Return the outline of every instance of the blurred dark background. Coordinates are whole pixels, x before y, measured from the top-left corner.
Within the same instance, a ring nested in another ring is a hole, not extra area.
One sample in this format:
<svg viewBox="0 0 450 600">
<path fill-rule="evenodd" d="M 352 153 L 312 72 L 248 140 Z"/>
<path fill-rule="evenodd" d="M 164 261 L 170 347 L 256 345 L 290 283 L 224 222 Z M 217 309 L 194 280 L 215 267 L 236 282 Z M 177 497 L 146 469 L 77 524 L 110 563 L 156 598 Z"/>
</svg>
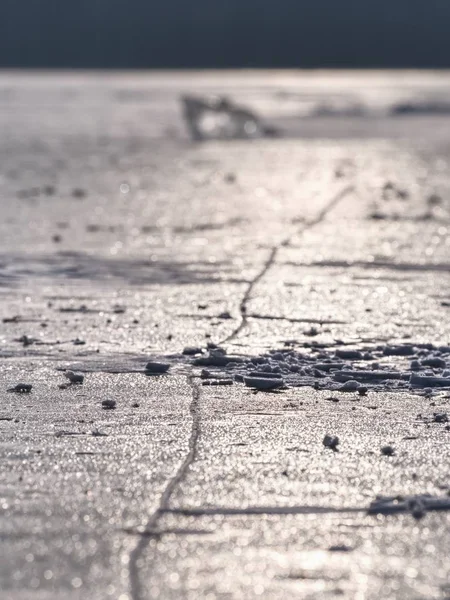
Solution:
<svg viewBox="0 0 450 600">
<path fill-rule="evenodd" d="M 156 68 L 293 67 L 450 67 L 450 0 L 0 0 L 0 67 Z"/>
</svg>

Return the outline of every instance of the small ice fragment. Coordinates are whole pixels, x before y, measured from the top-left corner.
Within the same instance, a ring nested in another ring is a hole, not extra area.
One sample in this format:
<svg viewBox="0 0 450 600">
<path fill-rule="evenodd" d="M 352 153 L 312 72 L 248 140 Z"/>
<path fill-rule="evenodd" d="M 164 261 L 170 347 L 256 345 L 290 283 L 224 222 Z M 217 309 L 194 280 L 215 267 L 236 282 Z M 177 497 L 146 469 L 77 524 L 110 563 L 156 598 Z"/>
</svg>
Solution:
<svg viewBox="0 0 450 600">
<path fill-rule="evenodd" d="M 225 182 L 231 184 L 236 182 L 236 176 L 234 173 L 230 172 L 230 173 L 225 174 L 224 179 Z"/>
<path fill-rule="evenodd" d="M 182 354 L 190 356 L 203 353 L 202 352 L 202 349 L 198 347 L 190 346 L 184 348 Z"/>
<path fill-rule="evenodd" d="M 386 356 L 405 356 L 414 355 L 415 351 L 413 346 L 409 344 L 393 346 L 385 346 L 383 349 L 383 354 Z"/>
<path fill-rule="evenodd" d="M 319 331 L 316 327 L 312 327 L 308 330 L 306 330 L 302 333 L 305 333 L 303 334 L 309 337 L 314 337 L 318 335 L 319 335 Z"/>
<path fill-rule="evenodd" d="M 221 313 L 220 313 L 217 318 L 220 319 L 224 320 L 228 320 L 233 318 L 230 312 L 226 311 Z"/>
<path fill-rule="evenodd" d="M 348 392 L 353 392 L 358 390 L 359 384 L 356 380 L 350 380 L 346 382 L 339 388 L 339 391 Z"/>
<path fill-rule="evenodd" d="M 441 203 L 442 205 L 442 197 L 436 194 L 432 194 L 427 198 L 427 202 L 429 206 L 439 206 Z"/>
<path fill-rule="evenodd" d="M 187 95 L 181 98 L 184 118 L 192 139 L 199 141 L 211 139 L 250 139 L 272 134 L 272 129 L 264 126 L 254 112 L 237 105 L 227 98 L 222 96 L 204 97 L 198 97 Z"/>
<path fill-rule="evenodd" d="M 326 434 L 323 440 L 323 444 L 325 447 L 330 449 L 334 451 L 337 451 L 337 447 L 339 444 L 339 439 L 337 436 L 333 436 Z"/>
<path fill-rule="evenodd" d="M 423 366 L 428 366 L 434 368 L 446 368 L 446 361 L 438 357 L 428 357 L 430 358 L 423 359 L 421 362 Z"/>
<path fill-rule="evenodd" d="M 344 382 L 350 380 L 368 381 L 393 379 L 394 380 L 403 379 L 402 373 L 394 371 L 378 371 L 354 370 L 348 371 L 338 371 L 333 374 L 334 379 L 337 381 Z"/>
<path fill-rule="evenodd" d="M 340 545 L 334 545 L 329 547 L 328 550 L 330 552 L 349 552 L 353 551 L 353 548 L 344 544 Z"/>
<path fill-rule="evenodd" d="M 261 378 L 259 377 L 244 377 L 244 382 L 246 386 L 259 390 L 271 390 L 279 388 L 285 385 L 282 378 L 276 379 Z"/>
<path fill-rule="evenodd" d="M 244 361 L 239 357 L 228 356 L 220 355 L 215 355 L 211 354 L 207 356 L 202 356 L 194 359 L 193 364 L 197 366 L 207 366 L 223 367 L 228 365 L 231 363 L 241 363 Z"/>
<path fill-rule="evenodd" d="M 356 350 L 352 350 L 338 349 L 335 353 L 337 357 L 346 360 L 359 360 L 363 358 L 363 356 L 361 352 Z"/>
<path fill-rule="evenodd" d="M 72 196 L 75 198 L 79 199 L 83 198 L 87 195 L 85 190 L 81 188 L 74 188 L 72 192 Z"/>
<path fill-rule="evenodd" d="M 450 378 L 429 376 L 422 376 L 414 374 L 411 374 L 410 380 L 410 384 L 414 386 L 421 387 L 450 387 Z"/>
<path fill-rule="evenodd" d="M 102 403 L 102 408 L 107 410 L 111 410 L 116 408 L 116 404 L 117 404 L 115 400 L 103 400 Z"/>
<path fill-rule="evenodd" d="M 315 368 L 320 370 L 323 371 L 329 371 L 333 369 L 339 370 L 344 368 L 346 366 L 345 363 L 330 362 L 328 363 L 316 363 Z"/>
<path fill-rule="evenodd" d="M 219 346 L 215 346 L 210 348 L 210 354 L 214 356 L 225 356 L 227 353 L 226 349 L 223 348 Z"/>
<path fill-rule="evenodd" d="M 84 380 L 84 375 L 80 374 L 74 372 L 69 370 L 64 373 L 64 376 L 73 384 L 83 384 Z"/>
<path fill-rule="evenodd" d="M 446 423 L 449 421 L 447 413 L 434 413 L 433 417 L 433 421 L 437 423 Z"/>
<path fill-rule="evenodd" d="M 248 373 L 249 377 L 276 379 L 281 378 L 281 375 L 266 371 L 261 371 L 257 370 L 259 371 L 252 371 Z"/>
<path fill-rule="evenodd" d="M 17 385 L 7 390 L 8 392 L 23 393 L 30 393 L 32 389 L 32 385 L 30 384 L 22 383 L 18 383 Z"/>
<path fill-rule="evenodd" d="M 369 505 L 368 514 L 372 515 L 381 514 L 388 515 L 403 512 L 410 512 L 414 518 L 422 518 L 426 512 L 432 510 L 450 510 L 450 499 L 447 497 L 436 497 L 426 494 L 413 496 L 405 497 L 400 496 L 384 497 L 378 497 Z"/>
<path fill-rule="evenodd" d="M 413 498 L 408 501 L 408 507 L 412 515 L 416 519 L 420 519 L 424 517 L 426 513 L 426 507 L 424 502 L 419 498 Z"/>
<path fill-rule="evenodd" d="M 109 435 L 106 433 L 102 432 L 97 429 L 94 429 L 91 433 L 92 436 L 97 437 L 106 437 Z"/>
<path fill-rule="evenodd" d="M 146 366 L 145 370 L 147 374 L 161 374 L 165 373 L 169 370 L 170 366 L 170 364 L 153 361 L 149 361 Z"/>
</svg>

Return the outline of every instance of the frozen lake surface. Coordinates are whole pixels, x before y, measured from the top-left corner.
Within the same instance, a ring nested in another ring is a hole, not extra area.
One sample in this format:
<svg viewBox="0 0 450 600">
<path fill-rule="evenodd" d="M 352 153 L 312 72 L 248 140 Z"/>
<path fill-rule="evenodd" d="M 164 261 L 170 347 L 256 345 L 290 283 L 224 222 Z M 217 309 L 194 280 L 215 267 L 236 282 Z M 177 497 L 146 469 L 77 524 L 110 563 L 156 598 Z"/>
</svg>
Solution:
<svg viewBox="0 0 450 600">
<path fill-rule="evenodd" d="M 2 459 L 0 532 L 5 550 L 0 572 L 2 600 L 259 598 L 448 599 L 450 335 L 450 74 L 434 72 L 6 73 L 0 74 L 0 274 L 1 316 L 0 455 Z M 201 123 L 210 131 L 230 131 L 229 108 L 251 120 L 250 139 L 191 140 L 183 115 L 181 97 L 197 96 L 216 107 Z"/>
</svg>

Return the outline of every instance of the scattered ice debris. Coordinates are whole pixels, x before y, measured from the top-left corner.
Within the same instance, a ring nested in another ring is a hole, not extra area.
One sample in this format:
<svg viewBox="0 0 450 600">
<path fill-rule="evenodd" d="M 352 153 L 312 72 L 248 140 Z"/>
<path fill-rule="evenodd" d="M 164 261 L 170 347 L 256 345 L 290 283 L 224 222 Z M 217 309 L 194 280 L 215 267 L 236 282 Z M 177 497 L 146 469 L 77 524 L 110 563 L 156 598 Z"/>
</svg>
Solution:
<svg viewBox="0 0 450 600">
<path fill-rule="evenodd" d="M 79 384 L 79 385 L 83 384 L 84 380 L 84 375 L 69 370 L 64 373 L 64 376 L 68 379 L 71 384 Z"/>
<path fill-rule="evenodd" d="M 251 139 L 277 135 L 278 133 L 275 128 L 265 125 L 257 115 L 252 111 L 237 105 L 224 96 L 201 97 L 189 95 L 184 95 L 181 99 L 184 119 L 193 140 L 200 141 L 211 139 Z"/>
<path fill-rule="evenodd" d="M 114 400 L 103 400 L 102 403 L 102 408 L 107 410 L 111 410 L 116 408 L 117 402 Z"/>
<path fill-rule="evenodd" d="M 279 378 L 271 378 L 271 379 L 263 377 L 244 377 L 244 382 L 246 386 L 260 391 L 267 391 L 274 390 L 279 388 L 284 387 L 284 383 L 283 379 Z"/>
<path fill-rule="evenodd" d="M 269 350 L 259 355 L 227 354 L 227 350 L 212 343 L 207 343 L 207 353 L 194 355 L 194 349 L 172 357 L 202 368 L 202 379 L 233 379 L 237 382 L 245 383 L 245 378 L 268 379 L 282 379 L 285 386 L 293 388 L 306 386 L 324 390 L 357 392 L 361 397 L 371 392 L 387 391 L 407 392 L 423 395 L 426 388 L 430 388 L 430 396 L 437 393 L 436 388 L 450 387 L 450 368 L 443 368 L 450 365 L 450 346 L 426 343 L 380 344 L 371 341 L 358 343 L 351 341 L 335 340 L 331 342 L 322 342 L 299 340 L 290 340 L 281 348 Z"/>
<path fill-rule="evenodd" d="M 368 511 L 369 515 L 383 514 L 386 515 L 406 512 L 411 514 L 414 518 L 419 519 L 423 517 L 429 511 L 450 510 L 450 497 L 435 497 L 427 494 L 422 495 L 406 496 L 389 496 L 385 497 L 381 496 L 377 497 L 370 505 Z"/>
<path fill-rule="evenodd" d="M 323 440 L 323 444 L 325 447 L 330 449 L 334 451 L 337 451 L 337 446 L 339 445 L 340 441 L 338 437 L 337 436 L 333 436 L 326 434 Z"/>
<path fill-rule="evenodd" d="M 144 371 L 148 374 L 162 374 L 166 373 L 169 369 L 171 364 L 153 361 L 149 361 L 146 366 Z"/>
<path fill-rule="evenodd" d="M 381 447 L 381 451 L 382 455 L 387 456 L 393 456 L 395 453 L 395 449 L 391 446 L 389 445 Z"/>
<path fill-rule="evenodd" d="M 31 392 L 33 387 L 31 384 L 23 383 L 18 383 L 17 385 L 7 390 L 9 392 L 25 394 L 27 394 Z"/>
</svg>

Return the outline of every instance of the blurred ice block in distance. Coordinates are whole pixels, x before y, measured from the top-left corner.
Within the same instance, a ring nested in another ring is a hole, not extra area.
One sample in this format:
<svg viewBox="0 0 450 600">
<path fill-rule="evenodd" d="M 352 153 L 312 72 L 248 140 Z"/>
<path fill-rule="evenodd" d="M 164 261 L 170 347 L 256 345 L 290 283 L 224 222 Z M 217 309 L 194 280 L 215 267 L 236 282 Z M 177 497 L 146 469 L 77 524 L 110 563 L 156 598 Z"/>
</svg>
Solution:
<svg viewBox="0 0 450 600">
<path fill-rule="evenodd" d="M 192 139 L 198 141 L 224 139 L 251 139 L 277 135 L 277 131 L 272 127 L 265 125 L 255 113 L 247 109 L 234 104 L 227 98 L 222 96 L 200 97 L 185 95 L 181 99 L 185 121 Z"/>
</svg>

